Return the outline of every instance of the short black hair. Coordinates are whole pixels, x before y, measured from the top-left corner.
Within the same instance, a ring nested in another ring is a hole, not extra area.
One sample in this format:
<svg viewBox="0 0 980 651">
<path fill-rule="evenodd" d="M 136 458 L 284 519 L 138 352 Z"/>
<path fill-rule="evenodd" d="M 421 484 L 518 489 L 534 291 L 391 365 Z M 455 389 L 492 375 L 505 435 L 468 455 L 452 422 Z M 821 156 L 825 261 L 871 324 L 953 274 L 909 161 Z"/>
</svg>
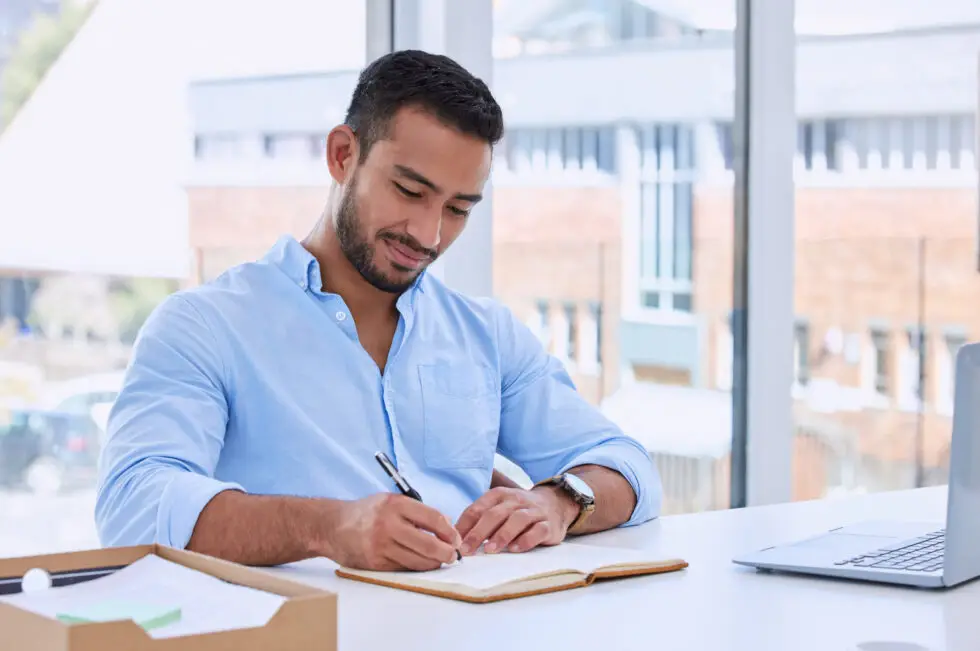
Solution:
<svg viewBox="0 0 980 651">
<path fill-rule="evenodd" d="M 494 146 L 502 139 L 504 129 L 502 111 L 485 82 L 473 75 L 451 58 L 418 50 L 400 50 L 380 57 L 364 68 L 360 74 L 344 121 L 356 134 L 360 142 L 360 158 L 363 162 L 374 143 L 387 137 L 391 120 L 400 109 L 408 107 L 417 108 L 429 113 L 447 125 L 465 134 L 479 138 Z"/>
</svg>

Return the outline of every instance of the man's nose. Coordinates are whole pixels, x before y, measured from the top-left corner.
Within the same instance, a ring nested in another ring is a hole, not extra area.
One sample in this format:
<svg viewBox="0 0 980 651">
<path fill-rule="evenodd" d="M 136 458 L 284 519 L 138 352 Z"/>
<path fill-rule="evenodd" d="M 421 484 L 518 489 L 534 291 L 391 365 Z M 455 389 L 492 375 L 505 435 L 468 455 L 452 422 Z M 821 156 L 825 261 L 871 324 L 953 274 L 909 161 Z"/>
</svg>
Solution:
<svg viewBox="0 0 980 651">
<path fill-rule="evenodd" d="M 424 247 L 433 250 L 438 250 L 441 234 L 442 217 L 441 212 L 426 210 L 414 216 L 415 218 L 411 220 L 408 225 L 408 233 Z"/>
</svg>

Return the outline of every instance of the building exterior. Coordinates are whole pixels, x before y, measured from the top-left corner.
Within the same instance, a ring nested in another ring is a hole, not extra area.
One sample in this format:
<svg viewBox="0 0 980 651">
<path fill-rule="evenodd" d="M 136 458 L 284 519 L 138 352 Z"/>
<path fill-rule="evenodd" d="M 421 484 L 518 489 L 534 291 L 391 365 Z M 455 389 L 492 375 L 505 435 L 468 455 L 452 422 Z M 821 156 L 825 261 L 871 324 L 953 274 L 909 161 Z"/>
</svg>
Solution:
<svg viewBox="0 0 980 651">
<path fill-rule="evenodd" d="M 793 392 L 799 417 L 797 465 L 806 465 L 796 496 L 817 496 L 834 487 L 875 489 L 911 485 L 918 467 L 926 481 L 942 476 L 950 429 L 952 364 L 957 346 L 980 333 L 976 245 L 977 195 L 975 104 L 980 23 L 867 35 L 801 37 L 798 45 L 797 260 L 797 369 Z M 568 367 L 583 395 L 603 405 L 640 385 L 685 387 L 706 397 L 731 390 L 732 365 L 733 163 L 733 55 L 730 33 L 676 29 L 675 40 L 499 58 L 494 74 L 495 91 L 504 108 L 509 130 L 493 169 L 494 293 L 516 311 Z M 210 279 L 235 262 L 258 257 L 282 231 L 302 236 L 324 209 L 328 180 L 321 161 L 324 135 L 341 117 L 355 80 L 354 72 L 206 81 L 191 86 L 197 165 L 188 190 L 196 282 Z M 633 401 L 633 409 L 653 415 L 655 395 Z"/>
</svg>

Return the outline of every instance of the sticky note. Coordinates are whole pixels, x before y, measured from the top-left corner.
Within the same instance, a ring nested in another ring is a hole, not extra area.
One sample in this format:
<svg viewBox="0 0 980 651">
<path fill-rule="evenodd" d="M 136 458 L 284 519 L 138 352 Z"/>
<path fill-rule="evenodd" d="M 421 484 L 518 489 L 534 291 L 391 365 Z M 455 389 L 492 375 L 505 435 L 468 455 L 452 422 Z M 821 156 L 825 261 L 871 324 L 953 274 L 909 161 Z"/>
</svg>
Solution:
<svg viewBox="0 0 980 651">
<path fill-rule="evenodd" d="M 177 622 L 181 619 L 181 611 L 179 607 L 168 607 L 151 604 L 144 604 L 128 601 L 105 601 L 93 604 L 81 606 L 68 612 L 58 613 L 57 618 L 61 621 L 67 623 L 83 623 L 104 622 L 124 620 L 132 620 L 146 630 L 158 628 Z"/>
</svg>

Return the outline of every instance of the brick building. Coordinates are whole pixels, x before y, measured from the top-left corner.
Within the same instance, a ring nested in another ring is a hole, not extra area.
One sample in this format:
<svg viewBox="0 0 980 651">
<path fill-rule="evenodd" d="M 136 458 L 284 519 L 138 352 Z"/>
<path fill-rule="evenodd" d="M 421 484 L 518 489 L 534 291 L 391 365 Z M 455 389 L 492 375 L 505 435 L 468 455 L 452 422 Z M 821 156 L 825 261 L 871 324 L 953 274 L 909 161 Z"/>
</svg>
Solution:
<svg viewBox="0 0 980 651">
<path fill-rule="evenodd" d="M 705 440 L 687 458 L 713 458 L 722 469 L 728 451 L 712 442 L 731 436 L 723 412 L 732 377 L 731 314 L 733 253 L 731 40 L 721 34 L 659 47 L 578 51 L 497 60 L 493 85 L 504 106 L 509 130 L 496 159 L 493 180 L 494 294 L 513 308 L 569 368 L 583 396 L 650 430 L 644 439 L 654 451 L 673 456 L 666 430 L 680 430 L 685 414 L 660 419 L 676 388 L 689 392 L 676 400 L 710 412 L 714 431 L 689 434 Z M 877 35 L 804 38 L 798 44 L 798 150 L 796 160 L 796 383 L 791 389 L 797 418 L 797 497 L 818 496 L 831 489 L 878 489 L 911 486 L 918 464 L 927 481 L 942 477 L 950 430 L 952 362 L 957 346 L 980 333 L 976 244 L 975 96 L 980 30 L 980 25 L 910 30 Z M 191 88 L 198 163 L 188 191 L 196 280 L 206 280 L 237 261 L 259 257 L 281 231 L 304 235 L 326 203 L 328 179 L 320 161 L 324 134 L 340 119 L 355 78 L 353 72 L 273 78 L 204 81 Z M 716 470 L 701 470 L 722 488 L 727 484 Z M 575 83 L 585 65 L 590 69 L 588 85 Z M 228 133 L 229 114 L 238 130 Z"/>
</svg>

